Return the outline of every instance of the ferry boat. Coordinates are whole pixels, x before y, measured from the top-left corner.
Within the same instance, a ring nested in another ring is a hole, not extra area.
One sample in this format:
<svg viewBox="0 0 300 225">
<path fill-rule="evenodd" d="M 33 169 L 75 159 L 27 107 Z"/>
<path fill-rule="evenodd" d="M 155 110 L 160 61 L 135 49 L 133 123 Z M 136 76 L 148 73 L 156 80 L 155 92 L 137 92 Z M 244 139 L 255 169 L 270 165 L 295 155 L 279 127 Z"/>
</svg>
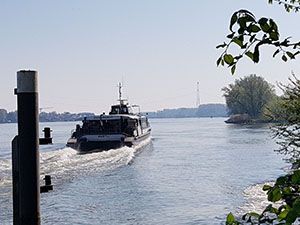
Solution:
<svg viewBox="0 0 300 225">
<path fill-rule="evenodd" d="M 119 90 L 119 104 L 110 106 L 112 107 L 108 115 L 104 114 L 98 116 L 86 117 L 82 120 L 82 125 L 77 124 L 74 132 L 73 130 L 71 136 L 67 142 L 67 146 L 72 148 L 82 153 L 94 151 L 102 151 L 120 148 L 124 146 L 133 147 L 142 141 L 150 137 L 151 129 L 147 116 L 140 113 L 133 113 L 133 107 L 139 107 L 137 106 L 130 106 L 126 99 L 122 99 L 121 82 L 118 86 Z"/>
</svg>

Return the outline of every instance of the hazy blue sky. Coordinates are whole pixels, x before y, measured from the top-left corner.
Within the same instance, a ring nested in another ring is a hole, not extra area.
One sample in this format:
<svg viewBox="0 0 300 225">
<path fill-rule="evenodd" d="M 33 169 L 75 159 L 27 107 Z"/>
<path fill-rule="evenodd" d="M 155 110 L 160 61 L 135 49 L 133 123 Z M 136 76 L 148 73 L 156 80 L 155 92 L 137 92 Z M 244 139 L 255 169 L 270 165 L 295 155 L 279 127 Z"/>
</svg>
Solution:
<svg viewBox="0 0 300 225">
<path fill-rule="evenodd" d="M 260 65 L 255 65 L 245 60 L 239 66 L 235 76 L 231 76 L 227 69 L 216 67 L 215 62 L 220 52 L 214 47 L 225 40 L 225 36 L 228 32 L 228 25 L 231 14 L 238 9 L 246 8 L 254 12 L 257 17 L 265 16 L 275 18 L 283 36 L 290 36 L 300 39 L 299 19 L 300 14 L 288 14 L 279 5 L 268 5 L 266 0 L 231 0 L 221 1 L 187 0 L 82 0 L 20 1 L 2 0 L 0 4 L 0 65 L 1 69 L 0 98 L 0 108 L 15 110 L 16 99 L 12 91 L 16 85 L 16 72 L 21 69 L 34 69 L 39 71 L 40 107 L 54 107 L 48 110 L 79 112 L 84 110 L 98 113 L 108 110 L 109 106 L 117 100 L 117 83 L 123 78 L 125 85 L 124 93 L 131 103 L 140 104 L 143 110 L 156 110 L 165 108 L 194 107 L 196 102 L 196 82 L 200 81 L 200 93 L 201 103 L 224 103 L 221 88 L 238 78 L 253 73 L 260 75 L 270 82 L 285 81 L 292 71 L 300 75 L 300 59 L 293 62 L 285 63 L 278 59 L 271 60 L 272 52 L 264 52 Z"/>
</svg>

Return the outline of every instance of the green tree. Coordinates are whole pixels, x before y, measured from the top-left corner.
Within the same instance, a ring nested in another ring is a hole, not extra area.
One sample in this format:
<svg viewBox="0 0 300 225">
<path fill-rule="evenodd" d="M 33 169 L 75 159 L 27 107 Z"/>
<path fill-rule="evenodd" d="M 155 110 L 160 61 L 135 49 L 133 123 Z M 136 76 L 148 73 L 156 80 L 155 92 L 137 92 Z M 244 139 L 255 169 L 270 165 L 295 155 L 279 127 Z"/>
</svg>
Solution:
<svg viewBox="0 0 300 225">
<path fill-rule="evenodd" d="M 264 185 L 263 190 L 267 192 L 268 201 L 279 204 L 279 207 L 271 204 L 266 207 L 263 212 L 258 213 L 254 212 L 246 213 L 242 218 L 236 219 L 231 213 L 227 215 L 226 224 L 230 225 L 245 224 L 281 224 L 292 225 L 300 215 L 300 170 L 297 169 L 284 176 L 279 177 L 273 186 L 268 185 Z M 283 154 L 288 155 L 291 162 L 298 163 L 298 167 L 299 169 L 300 153 L 300 84 L 300 80 L 293 75 L 293 77 L 289 79 L 289 84 L 285 85 L 281 84 L 280 86 L 284 93 L 283 96 L 275 98 L 265 106 L 265 112 L 269 113 L 268 115 L 273 118 L 279 118 L 284 122 L 272 128 L 275 135 L 277 142 L 281 147 L 278 151 Z"/>
<path fill-rule="evenodd" d="M 251 75 L 234 81 L 235 83 L 223 88 L 224 96 L 225 97 L 227 106 L 231 114 L 241 114 L 246 113 L 252 118 L 259 118 L 261 115 L 264 107 L 270 100 L 276 96 L 273 85 L 269 83 L 261 77 L 255 75 Z"/>
<path fill-rule="evenodd" d="M 229 41 L 217 46 L 217 48 L 223 48 L 223 52 L 217 61 L 217 65 L 228 66 L 231 70 L 231 74 L 235 73 L 236 66 L 241 59 L 246 56 L 255 63 L 258 63 L 260 59 L 260 47 L 263 46 L 275 47 L 273 57 L 279 55 L 284 62 L 290 59 L 295 59 L 300 52 L 300 41 L 292 42 L 290 37 L 281 39 L 278 27 L 274 20 L 270 18 L 264 18 L 256 19 L 253 13 L 246 10 L 239 10 L 232 15 L 230 22 L 230 33 L 227 37 Z M 279 177 L 273 186 L 264 185 L 263 190 L 267 192 L 268 200 L 272 202 L 280 202 L 280 207 L 275 207 L 271 204 L 266 207 L 264 211 L 260 213 L 252 212 L 246 214 L 237 221 L 231 213 L 227 215 L 226 225 L 247 224 L 281 224 L 292 225 L 300 216 L 300 170 L 295 170 L 284 176 Z M 279 152 L 290 155 L 293 160 L 299 160 L 300 156 L 299 150 L 300 148 L 300 81 L 295 77 L 290 79 L 290 85 L 280 85 L 284 93 L 282 98 L 274 99 L 265 106 L 264 111 L 278 118 L 282 118 L 286 123 L 275 126 L 273 129 L 281 147 Z M 300 0 L 267 0 L 271 4 L 275 2 L 284 7 L 287 12 L 298 12 L 300 9 Z M 239 54 L 233 54 L 230 46 L 237 46 Z"/>
<path fill-rule="evenodd" d="M 275 122 L 281 122 L 285 121 L 286 116 L 285 113 L 286 113 L 284 109 L 283 108 L 284 101 L 282 96 L 276 96 L 264 106 L 262 115 L 262 119 L 266 121 Z"/>
<path fill-rule="evenodd" d="M 273 127 L 274 134 L 278 141 L 276 142 L 281 146 L 277 151 L 283 154 L 287 155 L 292 162 L 300 160 L 300 100 L 300 80 L 293 74 L 293 78 L 289 78 L 289 84 L 285 85 L 281 84 L 281 87 L 284 93 L 279 107 L 283 118 L 284 123 Z"/>
<path fill-rule="evenodd" d="M 7 118 L 7 111 L 4 109 L 0 109 L 0 123 L 5 123 Z"/>
</svg>

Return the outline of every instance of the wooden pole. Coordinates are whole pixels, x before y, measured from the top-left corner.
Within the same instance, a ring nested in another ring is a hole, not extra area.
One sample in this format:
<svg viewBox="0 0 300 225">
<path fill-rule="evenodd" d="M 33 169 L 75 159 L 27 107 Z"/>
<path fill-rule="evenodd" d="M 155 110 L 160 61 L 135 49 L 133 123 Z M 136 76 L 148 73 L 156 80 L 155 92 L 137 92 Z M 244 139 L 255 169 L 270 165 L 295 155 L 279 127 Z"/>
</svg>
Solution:
<svg viewBox="0 0 300 225">
<path fill-rule="evenodd" d="M 14 223 L 20 225 L 40 225 L 40 198 L 39 175 L 39 135 L 38 124 L 39 120 L 38 115 L 38 98 L 37 77 L 38 75 L 36 71 L 26 71 L 22 70 L 17 72 L 17 88 L 16 92 L 17 96 L 18 116 L 18 134 L 17 143 L 18 149 L 17 154 L 17 164 L 13 162 L 18 171 L 13 171 L 19 176 L 14 178 L 13 184 L 17 184 L 16 193 L 14 193 L 13 200 L 16 204 L 14 204 L 14 211 L 17 210 L 17 213 L 14 212 L 18 218 Z"/>
</svg>

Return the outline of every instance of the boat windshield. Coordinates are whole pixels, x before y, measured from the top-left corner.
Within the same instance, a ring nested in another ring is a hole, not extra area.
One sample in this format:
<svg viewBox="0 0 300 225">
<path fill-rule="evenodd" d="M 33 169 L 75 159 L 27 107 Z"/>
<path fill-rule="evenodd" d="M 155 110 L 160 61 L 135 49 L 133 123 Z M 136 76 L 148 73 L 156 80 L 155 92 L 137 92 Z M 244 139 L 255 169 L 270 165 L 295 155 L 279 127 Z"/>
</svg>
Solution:
<svg viewBox="0 0 300 225">
<path fill-rule="evenodd" d="M 127 114 L 129 113 L 128 108 L 126 105 L 116 105 L 111 107 L 111 111 L 110 114 Z"/>
<path fill-rule="evenodd" d="M 113 134 L 120 133 L 121 131 L 121 126 L 120 119 L 111 119 L 109 120 L 95 120 L 83 121 L 83 124 L 81 128 L 76 129 L 76 132 L 79 134 Z"/>
<path fill-rule="evenodd" d="M 129 136 L 134 136 L 134 132 L 136 129 L 138 125 L 138 120 L 136 119 L 123 117 L 111 118 L 112 117 L 105 119 L 104 117 L 100 120 L 84 120 L 82 126 L 76 126 L 76 135 L 74 136 L 79 136 L 88 134 L 92 135 L 111 134 L 121 134 L 121 133 L 125 134 Z"/>
</svg>

